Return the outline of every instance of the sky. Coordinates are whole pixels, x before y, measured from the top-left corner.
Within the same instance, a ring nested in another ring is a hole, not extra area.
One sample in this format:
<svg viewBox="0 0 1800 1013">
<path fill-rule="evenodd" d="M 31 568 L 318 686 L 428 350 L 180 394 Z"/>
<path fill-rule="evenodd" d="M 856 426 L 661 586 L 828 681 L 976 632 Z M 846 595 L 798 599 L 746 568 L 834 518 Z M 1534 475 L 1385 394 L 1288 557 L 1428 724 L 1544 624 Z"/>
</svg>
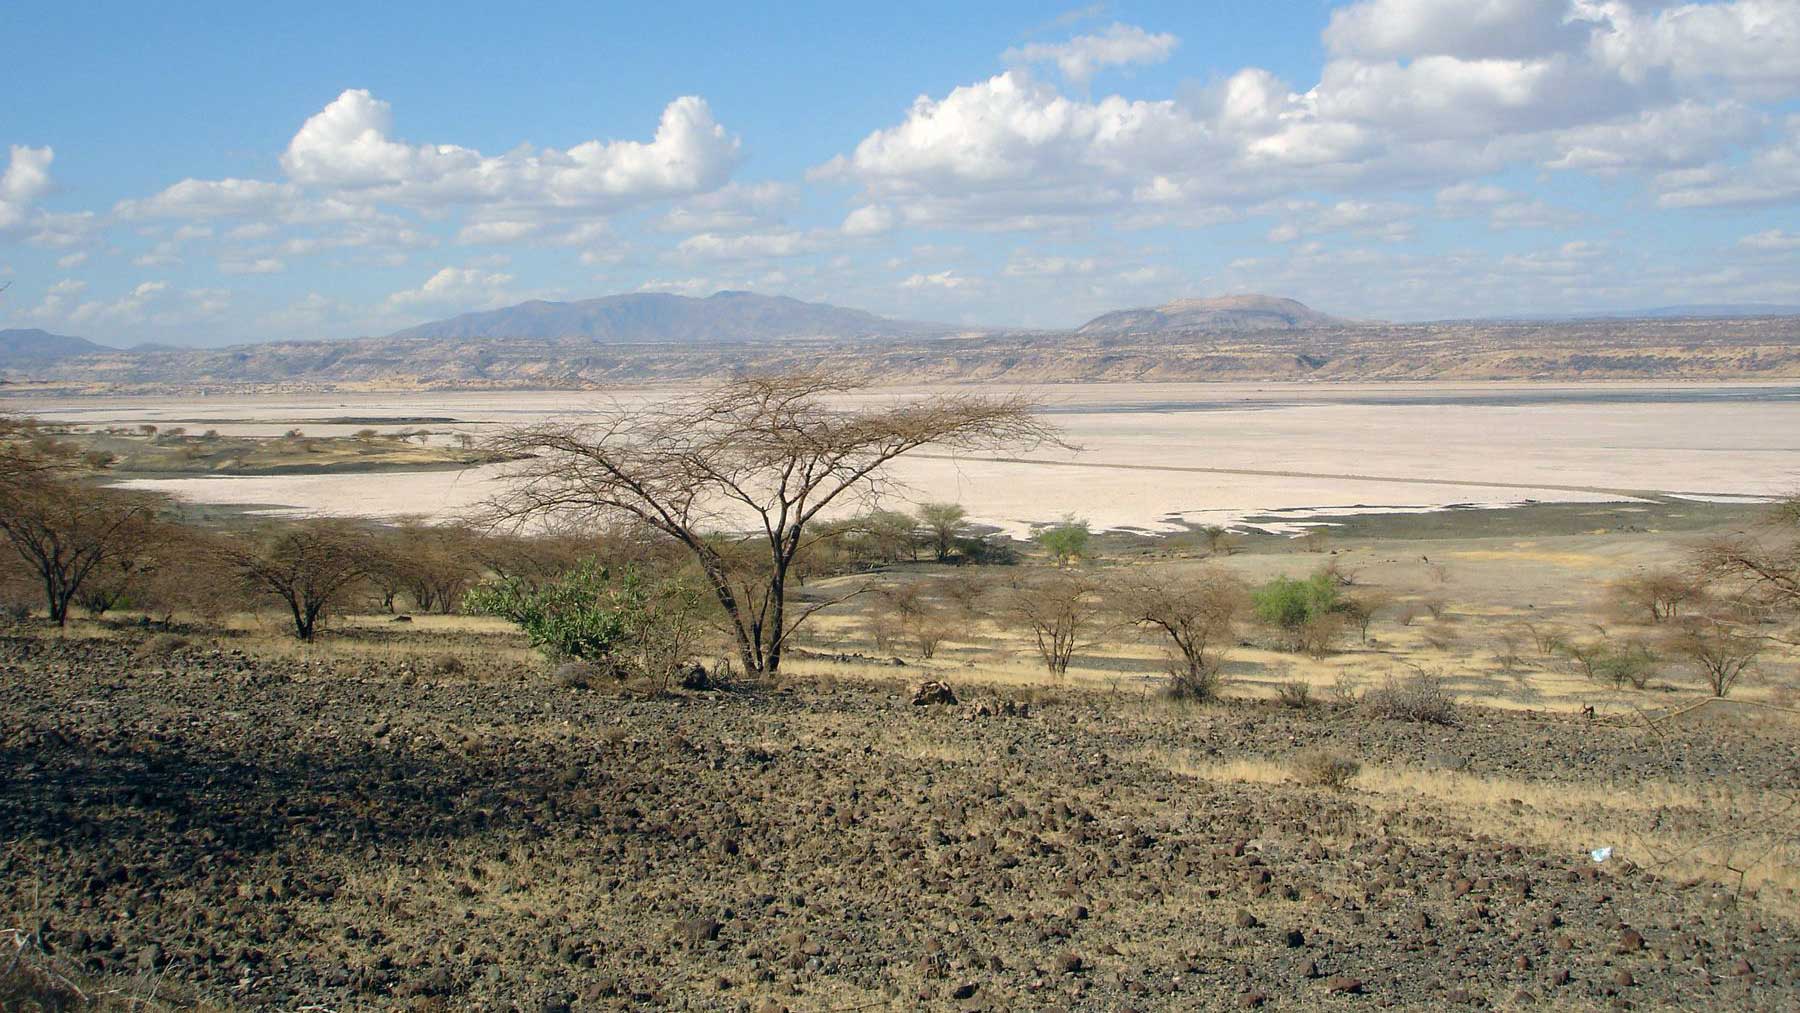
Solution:
<svg viewBox="0 0 1800 1013">
<path fill-rule="evenodd" d="M 830 302 L 898 317 L 992 326 L 1068 327 L 1113 309 L 1226 293 L 1268 292 L 1351 318 L 1411 320 L 1608 310 L 1692 303 L 1800 303 L 1800 0 L 1675 4 L 1634 0 L 1389 0 L 1183 3 L 1020 4 L 536 4 L 26 4 L 7 14 L 9 100 L 0 111 L 0 315 L 0 327 L 38 327 L 120 346 L 356 337 L 528 299 L 578 299 L 639 290 L 700 296 L 731 288 Z"/>
</svg>

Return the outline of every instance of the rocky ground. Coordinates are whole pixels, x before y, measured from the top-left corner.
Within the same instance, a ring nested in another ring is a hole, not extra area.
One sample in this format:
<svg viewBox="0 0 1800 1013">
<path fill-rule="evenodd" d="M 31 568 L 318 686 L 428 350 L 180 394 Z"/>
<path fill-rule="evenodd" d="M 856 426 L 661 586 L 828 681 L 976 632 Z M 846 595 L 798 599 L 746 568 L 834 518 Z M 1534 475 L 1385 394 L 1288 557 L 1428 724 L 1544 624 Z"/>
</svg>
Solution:
<svg viewBox="0 0 1800 1013">
<path fill-rule="evenodd" d="M 128 643 L 0 637 L 0 926 L 21 930 L 21 967 L 95 990 L 224 1008 L 601 1010 L 629 1006 L 740 1010 L 1563 1008 L 1795 1009 L 1800 995 L 1800 918 L 1791 893 L 1731 891 L 1715 878 L 1668 879 L 1622 858 L 1596 865 L 1577 842 L 1552 848 L 1428 806 L 1378 804 L 1367 792 L 1197 777 L 1172 757 L 1278 757 L 1321 745 L 1375 763 L 1584 785 L 1642 776 L 1724 786 L 1745 794 L 1800 790 L 1791 725 L 1734 736 L 1711 724 L 1653 730 L 1624 723 L 1468 710 L 1457 728 L 1245 703 L 1186 709 L 1134 695 L 956 688 L 960 703 L 915 706 L 903 671 L 768 690 L 641 698 L 559 688 L 524 666 L 435 671 L 430 663 L 262 658 L 204 644 L 134 652 Z"/>
</svg>

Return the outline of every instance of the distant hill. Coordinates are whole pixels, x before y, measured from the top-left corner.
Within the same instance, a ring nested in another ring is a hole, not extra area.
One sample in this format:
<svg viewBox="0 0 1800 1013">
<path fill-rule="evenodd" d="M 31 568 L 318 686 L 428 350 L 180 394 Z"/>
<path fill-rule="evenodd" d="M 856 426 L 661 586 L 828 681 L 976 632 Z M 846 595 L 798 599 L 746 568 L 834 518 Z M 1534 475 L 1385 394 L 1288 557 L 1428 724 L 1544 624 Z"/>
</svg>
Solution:
<svg viewBox="0 0 1800 1013">
<path fill-rule="evenodd" d="M 387 337 L 401 339 L 521 338 L 534 340 L 581 339 L 610 344 L 651 343 L 703 344 L 817 338 L 915 337 L 956 331 L 948 326 L 883 318 L 863 311 L 741 291 L 721 291 L 703 299 L 662 293 L 630 293 L 574 302 L 531 301 L 492 311 L 470 313 L 401 330 Z"/>
<path fill-rule="evenodd" d="M 1476 319 L 1527 321 L 1535 322 L 1587 320 L 1683 320 L 1769 318 L 1800 316 L 1800 305 L 1745 303 L 1741 304 L 1690 304 L 1610 311 L 1576 311 L 1568 312 L 1507 315 Z"/>
<path fill-rule="evenodd" d="M 1306 379 L 1320 381 L 1544 379 L 1800 380 L 1800 314 L 1717 314 L 1723 307 L 1672 307 L 1658 315 L 1521 320 L 1455 320 L 1408 324 L 1340 320 L 1289 299 L 1252 295 L 1190 300 L 1105 314 L 1076 330 L 971 329 L 887 319 L 852 309 L 737 291 L 701 298 L 643 293 L 570 303 L 535 302 L 356 340 L 270 342 L 219 348 L 110 348 L 36 332 L 0 332 L 0 373 L 89 390 L 104 387 L 147 392 L 242 388 L 404 390 L 458 389 L 577 390 L 656 381 L 701 382 L 734 375 L 821 370 L 878 384 L 1120 382 Z M 19 369 L 6 353 L 15 346 L 38 357 Z"/>
<path fill-rule="evenodd" d="M 1800 316 L 1800 306 L 1752 303 L 1748 304 L 1706 304 L 1680 305 L 1604 314 L 1610 318 L 1723 318 Z"/>
<path fill-rule="evenodd" d="M 1295 300 L 1256 294 L 1242 294 L 1200 299 L 1177 300 L 1157 307 L 1114 311 L 1095 318 L 1080 327 L 1075 333 L 1085 336 L 1123 335 L 1170 331 L 1195 332 L 1243 332 L 1277 330 L 1299 330 L 1347 325 L 1347 321 L 1318 312 Z"/>
<path fill-rule="evenodd" d="M 114 351 L 109 348 L 79 337 L 56 334 L 39 329 L 2 329 L 0 333 L 0 369 L 13 369 L 50 364 L 92 353 Z"/>
</svg>

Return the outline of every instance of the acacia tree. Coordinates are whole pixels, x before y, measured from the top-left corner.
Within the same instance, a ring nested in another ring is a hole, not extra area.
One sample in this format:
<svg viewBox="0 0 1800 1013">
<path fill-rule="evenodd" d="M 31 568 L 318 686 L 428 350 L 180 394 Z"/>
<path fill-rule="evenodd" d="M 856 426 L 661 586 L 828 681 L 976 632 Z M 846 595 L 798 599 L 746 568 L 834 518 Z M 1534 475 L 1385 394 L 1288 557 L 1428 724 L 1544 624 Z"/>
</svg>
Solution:
<svg viewBox="0 0 1800 1013">
<path fill-rule="evenodd" d="M 1713 542 L 1699 550 L 1699 569 L 1706 578 L 1722 579 L 1737 586 L 1739 597 L 1747 605 L 1760 605 L 1774 612 L 1800 612 L 1800 495 L 1793 495 L 1777 505 L 1769 515 L 1766 531 Z"/>
<path fill-rule="evenodd" d="M 1088 521 L 1069 515 L 1058 523 L 1035 533 L 1032 537 L 1049 552 L 1059 566 L 1067 564 L 1088 554 L 1091 537 Z"/>
<path fill-rule="evenodd" d="M 1725 697 L 1754 663 L 1765 645 L 1764 638 L 1742 634 L 1729 623 L 1714 617 L 1694 617 L 1682 622 L 1680 630 L 1667 640 L 1667 649 L 1673 654 L 1689 662 L 1699 671 L 1713 696 Z"/>
<path fill-rule="evenodd" d="M 0 485 L 0 531 L 40 583 L 49 617 L 60 626 L 66 624 L 69 607 L 87 579 L 105 565 L 139 553 L 157 536 L 154 515 L 158 501 L 151 497 L 87 485 L 40 470 L 24 470 Z"/>
<path fill-rule="evenodd" d="M 1123 585 L 1114 597 L 1115 605 L 1125 622 L 1159 631 L 1173 646 L 1177 655 L 1172 675 L 1175 695 L 1205 700 L 1216 694 L 1222 650 L 1230 643 L 1238 621 L 1248 603 L 1248 592 L 1236 578 L 1219 570 L 1208 568 L 1170 579 L 1144 580 Z"/>
<path fill-rule="evenodd" d="M 1102 619 L 1101 584 L 1097 579 L 1080 571 L 1058 570 L 1039 578 L 1015 578 L 1007 589 L 1004 605 L 1005 613 L 1013 623 L 1031 636 L 1036 649 L 1047 670 L 1057 677 L 1064 677 L 1075 653 L 1091 645 Z"/>
<path fill-rule="evenodd" d="M 654 407 L 614 405 L 576 421 L 555 421 L 506 432 L 492 441 L 496 453 L 523 460 L 511 470 L 508 490 L 491 503 L 497 523 L 573 514 L 597 521 L 632 518 L 678 543 L 694 558 L 722 611 L 747 675 L 767 677 L 777 674 L 787 640 L 809 616 L 841 599 L 812 602 L 791 617 L 786 609 L 796 561 L 811 545 L 807 530 L 823 512 L 851 498 L 876 494 L 890 462 L 927 444 L 966 451 L 1042 442 L 1054 437 L 1025 398 L 956 394 L 852 409 L 833 402 L 863 386 L 843 379 L 805 374 L 740 379 Z"/>
<path fill-rule="evenodd" d="M 457 525 L 434 525 L 417 518 L 409 518 L 375 536 L 376 554 L 369 569 L 369 577 L 385 610 L 392 611 L 399 593 L 405 592 L 419 612 L 455 613 L 463 593 L 482 577 L 482 568 L 473 548 L 478 536 Z"/>
<path fill-rule="evenodd" d="M 1683 609 L 1703 598 L 1706 592 L 1705 582 L 1692 575 L 1669 569 L 1660 569 L 1637 574 L 1613 583 L 1612 590 L 1615 598 L 1625 610 L 1641 614 L 1654 625 L 1678 619 Z"/>
<path fill-rule="evenodd" d="M 223 542 L 217 550 L 252 594 L 273 599 L 287 608 L 298 640 L 311 641 L 322 622 L 345 606 L 367 575 L 376 557 L 368 530 L 354 523 L 329 519 L 311 519 L 273 527 L 250 537 Z"/>
<path fill-rule="evenodd" d="M 954 503 L 925 503 L 917 506 L 917 514 L 920 522 L 930 534 L 931 541 L 937 562 L 947 561 L 964 526 L 966 512 L 962 506 Z"/>
</svg>

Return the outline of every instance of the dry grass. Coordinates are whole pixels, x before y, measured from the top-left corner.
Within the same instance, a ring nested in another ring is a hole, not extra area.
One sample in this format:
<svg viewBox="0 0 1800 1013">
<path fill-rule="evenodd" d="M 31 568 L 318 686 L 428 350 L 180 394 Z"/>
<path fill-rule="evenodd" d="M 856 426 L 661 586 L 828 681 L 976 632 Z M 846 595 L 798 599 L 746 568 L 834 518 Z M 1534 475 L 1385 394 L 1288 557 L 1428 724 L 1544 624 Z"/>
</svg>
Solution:
<svg viewBox="0 0 1800 1013">
<path fill-rule="evenodd" d="M 1704 880 L 1735 890 L 1742 887 L 1758 890 L 1763 902 L 1789 910 L 1800 909 L 1800 836 L 1792 829 L 1800 823 L 1800 797 L 1791 793 L 1736 790 L 1653 780 L 1607 785 L 1522 780 L 1384 765 L 1364 765 L 1352 786 L 1369 805 L 1389 811 L 1420 805 L 1463 822 L 1471 832 L 1527 841 L 1574 855 L 1602 846 L 1614 846 L 1614 855 L 1674 880 Z M 1294 784 L 1298 778 L 1292 764 L 1264 758 L 1204 761 L 1189 753 L 1162 757 L 1175 774 L 1207 780 L 1271 785 Z"/>
</svg>

